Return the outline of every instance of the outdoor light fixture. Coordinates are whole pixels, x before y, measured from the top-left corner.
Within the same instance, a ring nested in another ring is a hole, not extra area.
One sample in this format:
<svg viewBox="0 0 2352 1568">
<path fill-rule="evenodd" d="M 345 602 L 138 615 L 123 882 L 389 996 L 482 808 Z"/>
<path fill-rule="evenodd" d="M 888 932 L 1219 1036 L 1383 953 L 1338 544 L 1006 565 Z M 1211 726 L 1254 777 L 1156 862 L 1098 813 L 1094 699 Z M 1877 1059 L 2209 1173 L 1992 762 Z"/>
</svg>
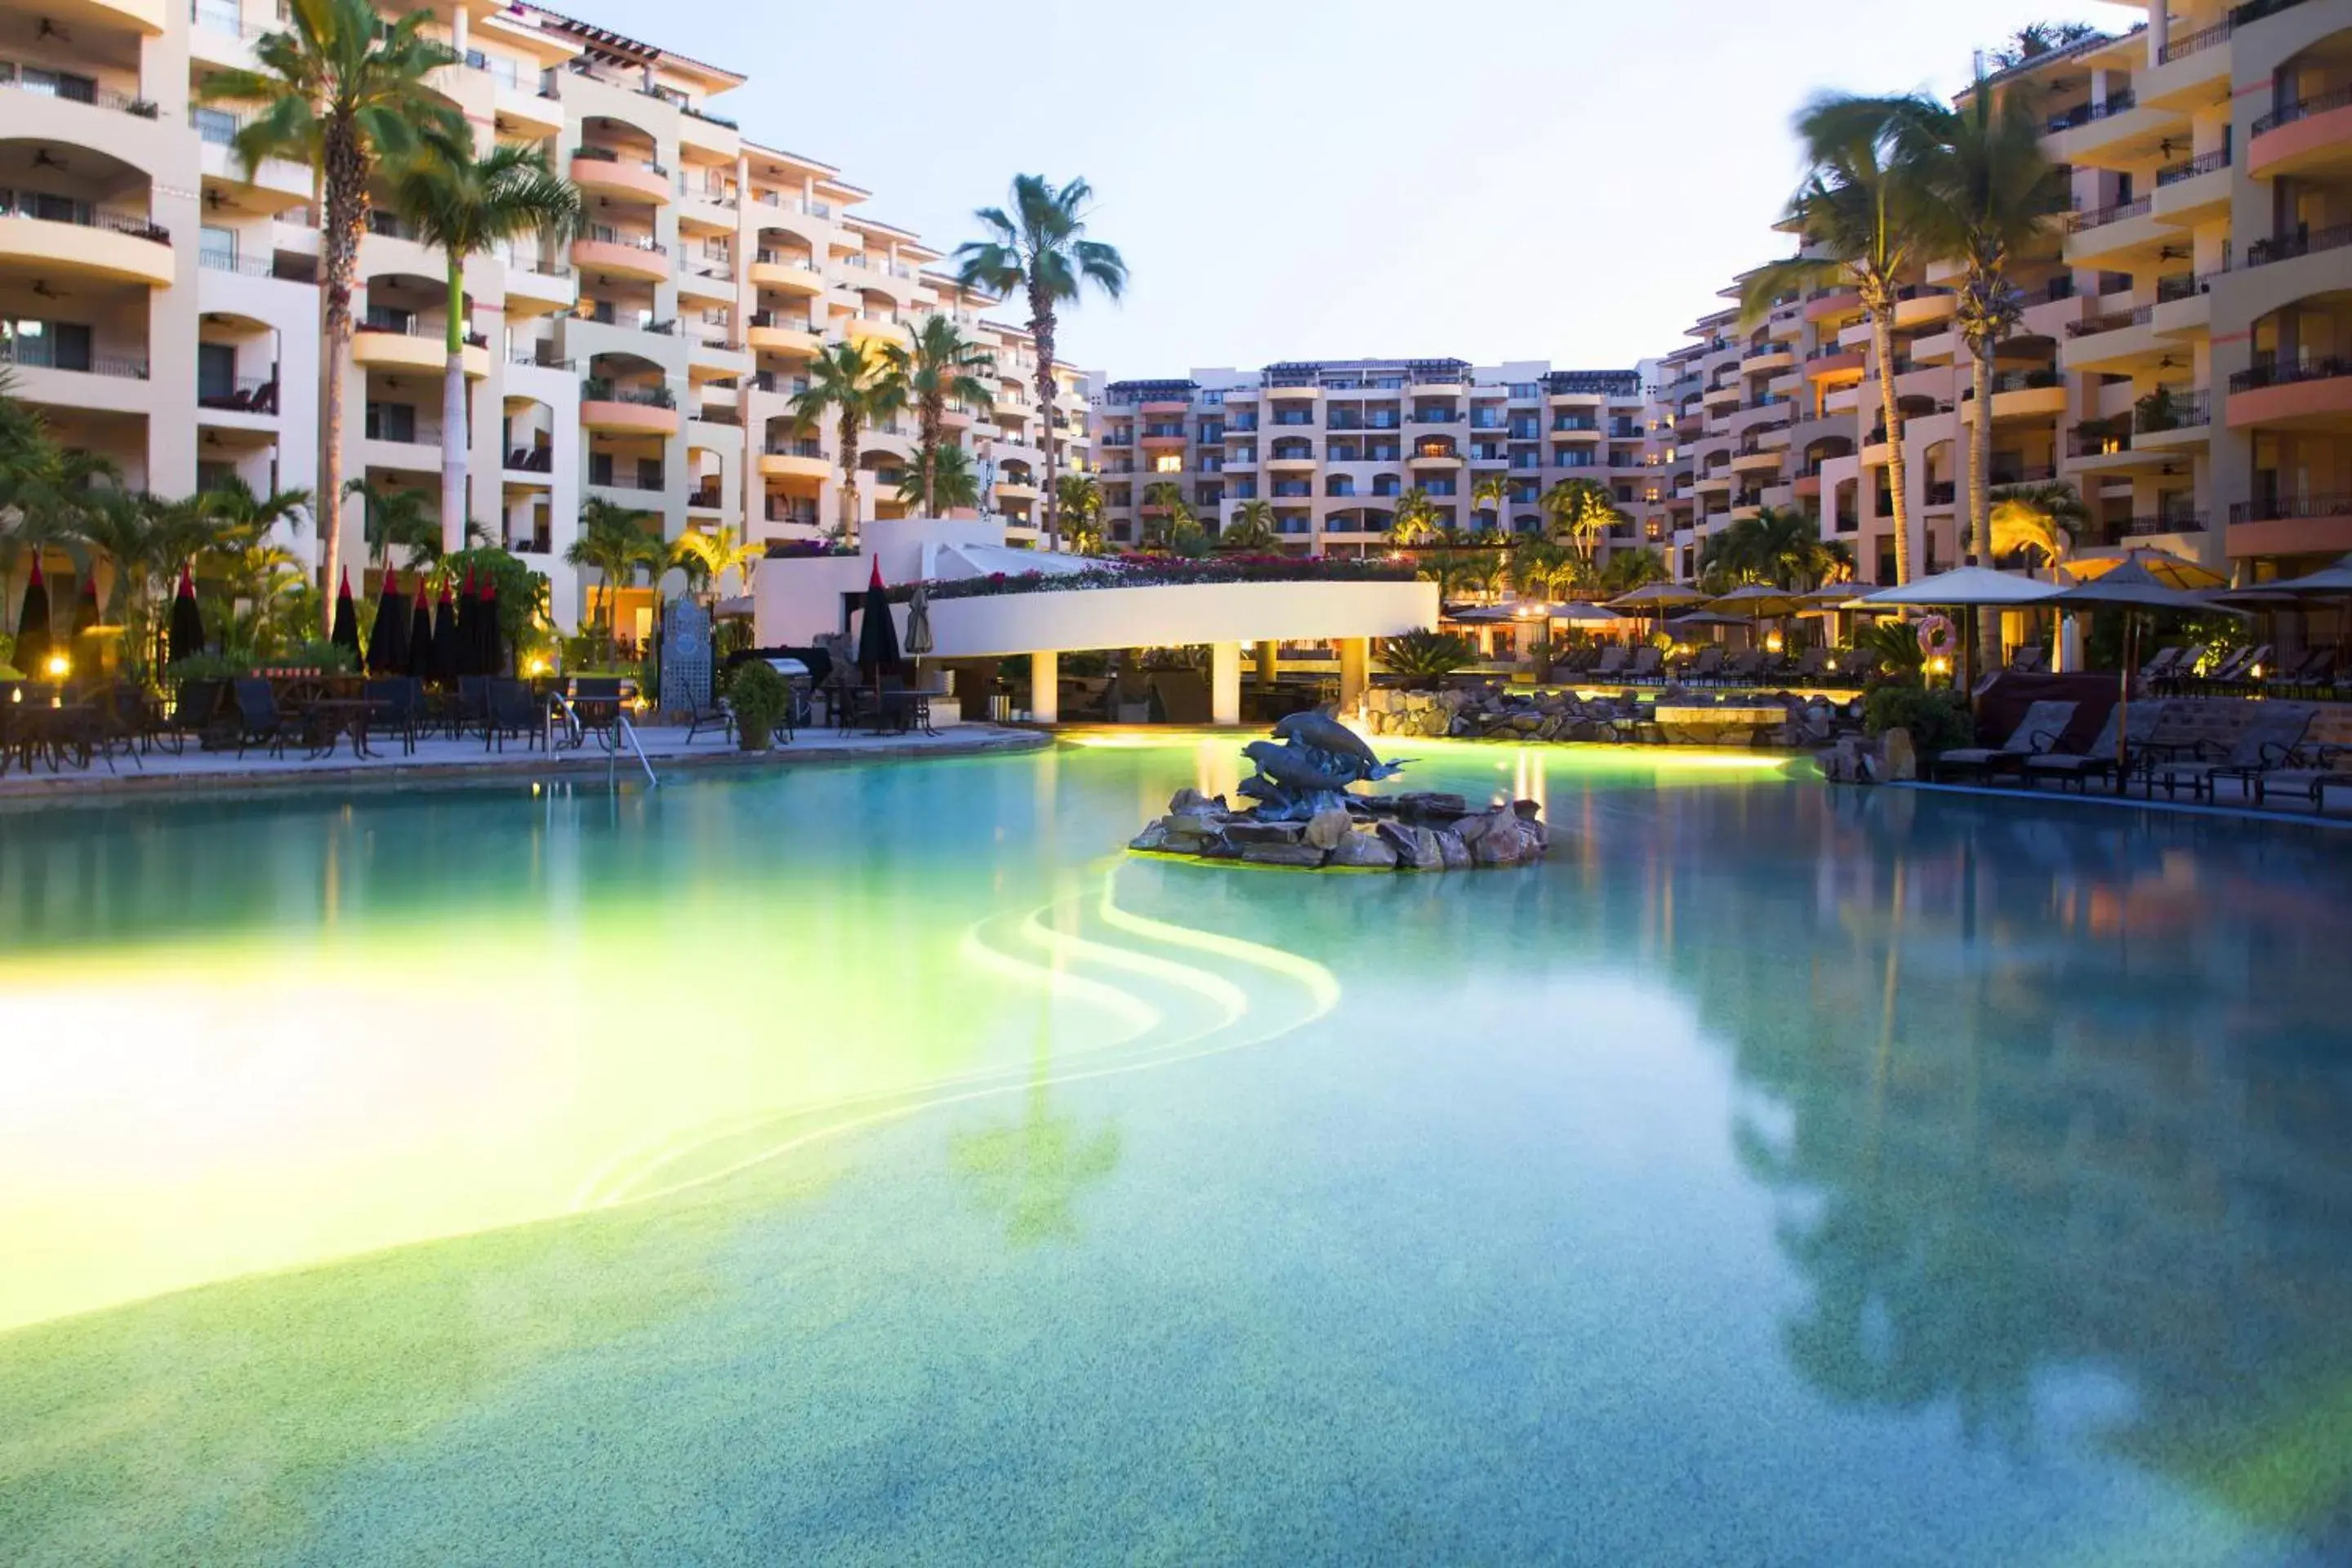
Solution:
<svg viewBox="0 0 2352 1568">
<path fill-rule="evenodd" d="M 71 662 L 68 657 L 62 653 L 51 653 L 47 660 L 45 667 L 46 673 L 55 679 L 62 680 L 69 675 L 71 670 Z"/>
<path fill-rule="evenodd" d="M 1776 629 L 1767 634 L 1765 640 L 1766 650 L 1774 655 L 1781 654 L 1784 645 L 1782 634 Z"/>
</svg>

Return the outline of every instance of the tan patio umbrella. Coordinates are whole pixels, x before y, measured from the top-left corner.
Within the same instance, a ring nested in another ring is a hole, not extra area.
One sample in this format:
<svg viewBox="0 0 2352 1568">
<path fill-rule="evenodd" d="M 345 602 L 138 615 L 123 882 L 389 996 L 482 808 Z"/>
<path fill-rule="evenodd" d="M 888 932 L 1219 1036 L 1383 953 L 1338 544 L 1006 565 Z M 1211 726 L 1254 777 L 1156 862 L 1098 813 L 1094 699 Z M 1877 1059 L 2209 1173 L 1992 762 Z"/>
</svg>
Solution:
<svg viewBox="0 0 2352 1568">
<path fill-rule="evenodd" d="M 2095 580 L 2128 564 L 2139 567 L 2158 586 L 2184 592 L 2218 588 L 2227 585 L 2227 574 L 2176 554 L 2148 546 L 2091 549 L 2069 556 L 2064 566 L 2078 584 Z"/>
<path fill-rule="evenodd" d="M 2128 701 L 2131 678 L 2137 667 L 2137 626 L 2140 610 L 2167 610 L 2192 614 L 2213 613 L 2245 614 L 2216 604 L 2209 598 L 2167 585 L 2147 563 L 2136 560 L 2115 563 L 2095 579 L 2058 593 L 2049 602 L 2067 607 L 2114 607 L 2125 610 L 2126 636 L 2124 653 L 2118 670 L 2117 721 L 2116 728 L 2118 769 L 2125 764 L 2127 749 Z M 2180 559 L 2151 550 L 2148 553 L 2177 562 Z"/>
<path fill-rule="evenodd" d="M 1802 605 L 1803 596 L 1775 584 L 1748 584 L 1710 601 L 1708 607 L 1719 613 L 1770 619 L 1794 614 Z"/>
<path fill-rule="evenodd" d="M 1636 589 L 1606 603 L 1609 608 L 1622 611 L 1630 610 L 1647 616 L 1655 616 L 1664 608 L 1697 604 L 1706 601 L 1710 595 L 1689 585 L 1669 583 L 1654 583 Z"/>
</svg>

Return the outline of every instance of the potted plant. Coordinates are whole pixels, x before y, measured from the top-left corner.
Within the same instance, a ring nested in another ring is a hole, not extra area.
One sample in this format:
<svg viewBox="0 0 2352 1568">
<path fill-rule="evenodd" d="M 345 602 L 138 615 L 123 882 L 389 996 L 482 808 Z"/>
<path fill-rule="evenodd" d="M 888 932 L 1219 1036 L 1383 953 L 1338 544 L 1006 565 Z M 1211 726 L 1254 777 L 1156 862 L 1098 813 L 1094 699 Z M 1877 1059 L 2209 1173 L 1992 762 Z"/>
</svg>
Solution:
<svg viewBox="0 0 2352 1568">
<path fill-rule="evenodd" d="M 764 662 L 752 659 L 739 666 L 728 682 L 728 699 L 735 718 L 738 745 L 746 752 L 765 752 L 776 728 L 788 713 L 793 695 L 787 679 Z"/>
</svg>

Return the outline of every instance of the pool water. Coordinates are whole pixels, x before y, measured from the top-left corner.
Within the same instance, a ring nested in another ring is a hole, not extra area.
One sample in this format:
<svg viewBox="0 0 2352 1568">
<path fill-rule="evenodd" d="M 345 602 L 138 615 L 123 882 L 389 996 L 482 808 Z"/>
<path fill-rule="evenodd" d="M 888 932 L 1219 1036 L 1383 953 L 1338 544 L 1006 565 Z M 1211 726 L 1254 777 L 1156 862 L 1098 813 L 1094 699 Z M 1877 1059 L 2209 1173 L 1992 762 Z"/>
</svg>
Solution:
<svg viewBox="0 0 2352 1568">
<path fill-rule="evenodd" d="M 1092 1562 L 2236 1564 L 2344 1562 L 2352 1526 L 2352 841 L 2315 829 L 2028 800 L 1834 789 L 1756 758 L 1418 743 L 1412 784 L 1544 801 L 1556 847 L 1539 868 L 1418 878 L 1240 871 L 1119 854 L 1175 786 L 1232 787 L 1233 740 L 1099 736 L 1036 754 L 673 782 L 652 795 L 530 786 L 0 816 L 0 1562 L 15 1564 Z"/>
</svg>

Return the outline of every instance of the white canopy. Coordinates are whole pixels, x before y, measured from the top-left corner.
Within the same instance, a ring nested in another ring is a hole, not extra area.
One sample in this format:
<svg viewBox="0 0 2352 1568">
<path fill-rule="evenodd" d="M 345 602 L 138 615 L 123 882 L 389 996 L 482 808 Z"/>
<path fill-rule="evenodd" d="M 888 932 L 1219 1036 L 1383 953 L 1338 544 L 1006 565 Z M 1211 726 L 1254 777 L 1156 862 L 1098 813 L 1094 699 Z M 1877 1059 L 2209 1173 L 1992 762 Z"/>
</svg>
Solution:
<svg viewBox="0 0 2352 1568">
<path fill-rule="evenodd" d="M 1969 565 L 1860 596 L 1854 603 L 1863 607 L 1943 607 L 2017 605 L 2037 603 L 2059 592 L 2055 585 L 2016 574 Z"/>
</svg>

